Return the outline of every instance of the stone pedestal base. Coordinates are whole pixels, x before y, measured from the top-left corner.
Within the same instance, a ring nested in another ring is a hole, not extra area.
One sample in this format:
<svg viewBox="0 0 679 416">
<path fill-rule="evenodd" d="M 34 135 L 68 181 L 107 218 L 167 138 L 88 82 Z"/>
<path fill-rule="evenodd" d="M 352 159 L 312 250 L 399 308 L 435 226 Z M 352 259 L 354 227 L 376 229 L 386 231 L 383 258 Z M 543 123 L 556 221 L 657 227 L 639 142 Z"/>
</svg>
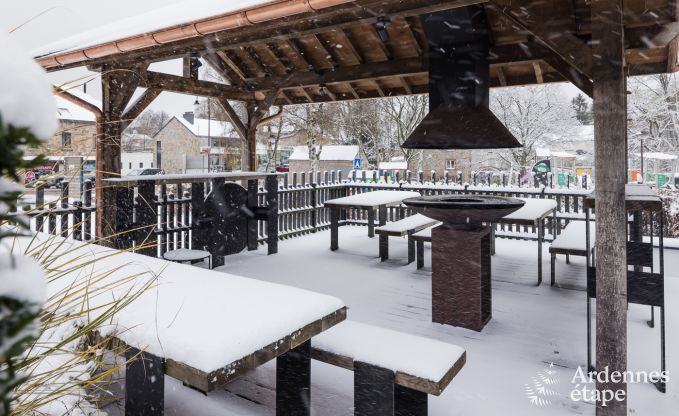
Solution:
<svg viewBox="0 0 679 416">
<path fill-rule="evenodd" d="M 490 229 L 481 225 L 464 228 L 455 228 L 445 224 L 432 229 L 432 318 L 434 322 L 467 328 L 480 332 L 491 318 L 491 274 Z"/>
</svg>

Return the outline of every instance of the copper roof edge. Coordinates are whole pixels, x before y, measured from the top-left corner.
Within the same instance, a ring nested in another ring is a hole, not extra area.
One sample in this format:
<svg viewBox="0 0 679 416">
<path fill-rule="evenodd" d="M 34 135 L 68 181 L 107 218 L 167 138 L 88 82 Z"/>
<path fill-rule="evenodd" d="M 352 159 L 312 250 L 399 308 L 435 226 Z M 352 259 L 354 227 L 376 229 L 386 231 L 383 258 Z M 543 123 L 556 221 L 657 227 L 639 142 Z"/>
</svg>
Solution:
<svg viewBox="0 0 679 416">
<path fill-rule="evenodd" d="M 36 60 L 43 68 L 47 69 L 81 62 L 85 63 L 89 60 L 113 55 L 117 53 L 126 52 L 213 33 L 314 11 L 354 2 L 356 0 L 287 0 L 279 2 L 256 6 L 252 8 L 220 16 L 202 19 L 183 24 L 104 43 L 85 47 L 65 52 L 59 52 L 37 57 Z"/>
</svg>

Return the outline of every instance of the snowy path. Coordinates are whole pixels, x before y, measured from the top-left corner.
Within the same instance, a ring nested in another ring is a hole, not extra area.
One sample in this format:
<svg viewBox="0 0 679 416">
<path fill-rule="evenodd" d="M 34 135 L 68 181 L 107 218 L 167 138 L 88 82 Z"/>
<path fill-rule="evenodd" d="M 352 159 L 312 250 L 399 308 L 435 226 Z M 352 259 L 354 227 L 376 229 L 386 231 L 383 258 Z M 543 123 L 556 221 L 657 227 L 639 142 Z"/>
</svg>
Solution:
<svg viewBox="0 0 679 416">
<path fill-rule="evenodd" d="M 575 385 L 570 383 L 577 367 L 586 363 L 586 319 L 584 284 L 584 258 L 573 257 L 569 266 L 560 255 L 557 265 L 558 281 L 564 288 L 551 288 L 548 283 L 535 288 L 535 242 L 499 239 L 493 262 L 493 319 L 482 333 L 431 323 L 430 274 L 427 268 L 417 272 L 414 264 L 406 265 L 407 251 L 406 240 L 393 238 L 390 249 L 392 260 L 382 263 L 378 259 L 378 240 L 367 238 L 363 227 L 340 227 L 343 247 L 334 253 L 328 249 L 329 231 L 281 242 L 279 255 L 267 256 L 263 250 L 227 257 L 227 264 L 219 269 L 230 273 L 304 288 L 339 297 L 349 306 L 349 319 L 442 340 L 465 347 L 468 355 L 466 366 L 441 397 L 430 397 L 430 416 L 472 415 L 594 415 L 594 405 L 572 401 L 568 396 Z M 273 415 L 275 366 L 271 363 L 221 391 L 206 397 L 185 388 L 173 380 L 168 380 L 166 406 L 168 415 L 208 414 L 213 415 Z M 663 395 L 648 384 L 636 384 L 629 387 L 630 414 L 669 416 L 679 400 L 679 362 L 673 353 L 679 347 L 678 310 L 671 302 L 667 309 L 667 345 L 670 380 L 667 394 Z M 314 362 L 312 373 L 312 414 L 321 416 L 352 415 L 352 372 Z M 644 324 L 650 313 L 649 308 L 632 305 L 629 310 L 630 370 L 659 370 L 659 329 L 650 329 Z M 559 383 L 548 386 L 561 395 L 548 397 L 549 402 L 539 406 L 530 403 L 525 390 L 526 383 L 533 388 L 533 379 L 548 369 L 551 362 Z M 667 300 L 676 299 L 679 294 L 679 251 L 666 251 Z M 545 275 L 548 282 L 549 258 L 545 244 Z M 425 265 L 429 267 L 429 252 L 427 247 Z"/>
</svg>

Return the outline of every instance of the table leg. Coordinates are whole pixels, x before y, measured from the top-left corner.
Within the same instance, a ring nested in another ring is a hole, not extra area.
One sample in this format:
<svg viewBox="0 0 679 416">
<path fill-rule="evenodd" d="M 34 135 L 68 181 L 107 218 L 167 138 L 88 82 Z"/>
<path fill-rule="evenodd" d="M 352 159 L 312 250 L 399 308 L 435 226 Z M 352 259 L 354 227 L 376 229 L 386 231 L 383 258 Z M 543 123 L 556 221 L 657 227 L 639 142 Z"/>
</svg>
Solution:
<svg viewBox="0 0 679 416">
<path fill-rule="evenodd" d="M 417 265 L 417 269 L 420 269 L 424 267 L 424 242 L 418 239 L 416 249 Z"/>
<path fill-rule="evenodd" d="M 415 249 L 415 242 L 413 239 L 411 234 L 409 234 L 408 237 L 408 264 L 413 263 L 411 262 L 415 261 L 416 256 Z"/>
<path fill-rule="evenodd" d="M 388 258 L 388 235 L 384 234 L 380 234 L 379 237 L 379 252 L 380 260 L 385 262 Z"/>
<path fill-rule="evenodd" d="M 388 213 L 387 212 L 387 206 L 385 205 L 380 205 L 379 208 L 379 224 L 380 226 L 384 226 L 387 222 Z"/>
<path fill-rule="evenodd" d="M 540 218 L 538 221 L 538 281 L 537 285 L 540 286 L 542 282 L 542 246 L 544 235 L 544 219 Z"/>
<path fill-rule="evenodd" d="M 306 416 L 310 415 L 310 403 L 311 359 L 310 355 L 311 347 L 311 340 L 306 342 L 282 355 L 277 358 L 276 381 L 276 416 Z"/>
<path fill-rule="evenodd" d="M 125 354 L 127 360 L 125 378 L 125 416 L 161 416 L 164 412 L 164 370 L 165 362 L 163 358 L 139 350 L 131 347 Z"/>
<path fill-rule="evenodd" d="M 278 191 L 279 185 L 277 176 L 270 176 L 265 179 L 267 210 L 267 223 L 266 227 L 267 231 L 267 237 L 268 255 L 275 254 L 278 252 L 278 236 L 279 232 L 278 221 Z"/>
<path fill-rule="evenodd" d="M 331 250 L 334 251 L 338 249 L 338 238 L 339 216 L 339 208 L 331 207 L 330 210 L 330 219 L 331 225 L 330 223 L 331 235 Z"/>
<path fill-rule="evenodd" d="M 374 208 L 368 208 L 368 237 L 373 238 L 375 234 L 374 235 L 375 221 L 375 212 Z"/>
</svg>

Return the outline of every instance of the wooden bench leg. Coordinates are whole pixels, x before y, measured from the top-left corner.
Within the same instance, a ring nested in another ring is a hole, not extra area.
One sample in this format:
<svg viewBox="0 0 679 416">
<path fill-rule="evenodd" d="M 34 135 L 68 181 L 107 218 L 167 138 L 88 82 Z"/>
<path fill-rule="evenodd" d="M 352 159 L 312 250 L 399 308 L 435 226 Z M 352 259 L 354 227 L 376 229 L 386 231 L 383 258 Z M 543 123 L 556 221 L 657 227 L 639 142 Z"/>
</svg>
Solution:
<svg viewBox="0 0 679 416">
<path fill-rule="evenodd" d="M 556 255 L 555 253 L 551 253 L 551 286 L 554 286 L 555 284 L 555 271 Z"/>
<path fill-rule="evenodd" d="M 371 238 L 375 237 L 374 236 L 375 222 L 375 211 L 373 208 L 369 208 L 368 211 L 368 236 Z"/>
<path fill-rule="evenodd" d="M 427 416 L 428 412 L 428 397 L 427 393 L 416 391 L 396 384 L 394 398 L 395 416 Z"/>
<path fill-rule="evenodd" d="M 125 388 L 125 416 L 161 416 L 164 412 L 164 372 L 165 362 L 163 358 L 144 352 L 134 348 L 130 348 L 125 354 L 128 361 L 126 365 Z"/>
<path fill-rule="evenodd" d="M 415 259 L 416 255 L 415 250 L 415 242 L 412 238 L 410 234 L 408 236 L 408 264 L 412 263 Z"/>
<path fill-rule="evenodd" d="M 428 399 L 427 394 L 394 384 L 396 383 L 393 371 L 365 363 L 354 361 L 354 416 L 426 416 L 428 411 Z"/>
<path fill-rule="evenodd" d="M 384 234 L 380 234 L 379 237 L 379 254 L 381 261 L 385 261 L 389 258 L 388 251 L 388 236 Z"/>
<path fill-rule="evenodd" d="M 307 341 L 299 346 L 278 357 L 277 356 L 276 381 L 276 416 L 310 416 L 310 410 L 311 356 L 310 358 L 311 342 Z"/>
<path fill-rule="evenodd" d="M 338 237 L 339 217 L 340 213 L 338 208 L 332 207 L 330 210 L 330 220 L 331 242 L 330 247 L 332 251 L 338 250 Z"/>
<path fill-rule="evenodd" d="M 354 416 L 394 416 L 394 373 L 390 370 L 357 361 L 354 361 Z"/>
<path fill-rule="evenodd" d="M 424 242 L 422 241 L 417 241 L 416 247 L 417 255 L 416 253 L 417 261 L 417 269 L 420 269 L 424 267 Z"/>
</svg>

